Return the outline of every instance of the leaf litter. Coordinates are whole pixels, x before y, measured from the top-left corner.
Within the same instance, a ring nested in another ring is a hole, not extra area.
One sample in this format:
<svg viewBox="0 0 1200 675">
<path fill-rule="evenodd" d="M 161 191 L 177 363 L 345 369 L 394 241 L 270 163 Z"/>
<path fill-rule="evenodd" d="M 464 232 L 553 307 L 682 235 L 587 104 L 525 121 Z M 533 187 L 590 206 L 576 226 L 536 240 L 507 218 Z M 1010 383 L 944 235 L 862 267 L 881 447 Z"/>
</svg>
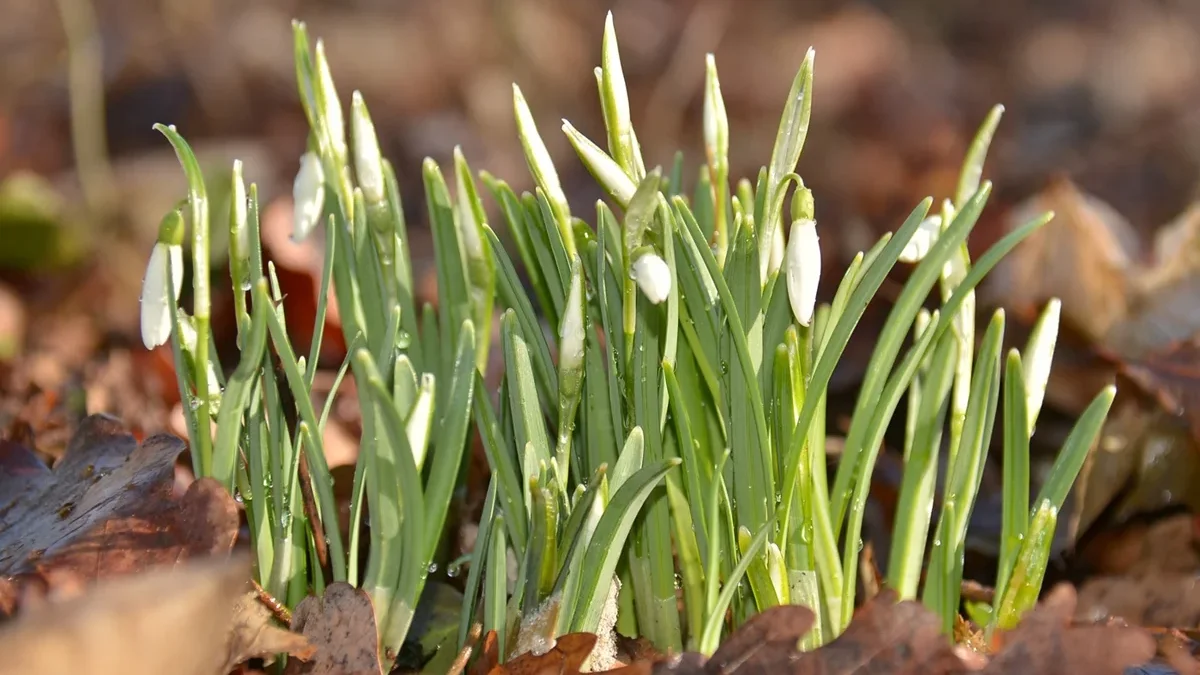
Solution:
<svg viewBox="0 0 1200 675">
<path fill-rule="evenodd" d="M 754 616 L 725 640 L 710 658 L 695 652 L 644 658 L 606 672 L 624 675 L 708 675 L 778 673 L 793 675 L 847 675 L 858 673 L 953 675 L 977 672 L 987 675 L 1052 674 L 1075 672 L 1119 674 L 1149 661 L 1157 651 L 1154 638 L 1145 629 L 1114 624 L 1080 625 L 1071 622 L 1077 600 L 1073 587 L 1061 584 L 1011 632 L 997 634 L 989 644 L 980 636 L 983 652 L 953 642 L 941 632 L 940 619 L 917 601 L 898 602 L 894 591 L 885 590 L 859 608 L 844 634 L 824 646 L 809 652 L 798 651 L 798 642 L 814 626 L 815 616 L 808 608 L 794 605 L 774 607 Z M 538 656 L 529 652 L 501 665 L 496 662 L 495 632 L 486 635 L 481 656 L 471 671 L 472 675 L 577 674 L 597 640 L 595 635 L 575 634 L 560 636 L 552 649 Z"/>
</svg>

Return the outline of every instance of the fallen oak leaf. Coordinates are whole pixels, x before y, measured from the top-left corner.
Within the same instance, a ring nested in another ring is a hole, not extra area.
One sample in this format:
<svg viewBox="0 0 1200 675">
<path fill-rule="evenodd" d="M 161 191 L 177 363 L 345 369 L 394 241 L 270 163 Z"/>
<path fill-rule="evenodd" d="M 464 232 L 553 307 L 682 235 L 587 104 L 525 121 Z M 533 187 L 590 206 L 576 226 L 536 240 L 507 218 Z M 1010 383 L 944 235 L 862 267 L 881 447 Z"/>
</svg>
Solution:
<svg viewBox="0 0 1200 675">
<path fill-rule="evenodd" d="M 308 662 L 289 660 L 284 675 L 381 675 L 382 669 L 377 648 L 377 631 L 373 608 L 365 592 L 342 581 L 328 585 L 322 597 L 308 596 L 293 611 L 292 630 L 303 635 L 317 651 Z"/>
<path fill-rule="evenodd" d="M 174 564 L 187 557 L 228 554 L 236 539 L 239 522 L 238 507 L 221 485 L 210 479 L 195 481 L 181 499 L 173 498 L 174 461 L 185 445 L 181 439 L 165 435 L 153 436 L 139 446 L 116 419 L 102 414 L 86 417 L 54 469 L 24 470 L 15 475 L 0 467 L 0 574 L 40 573 L 52 583 L 85 582 L 102 577 L 139 571 L 161 564 Z"/>
<path fill-rule="evenodd" d="M 249 569 L 245 560 L 220 560 L 209 560 L 166 570 L 158 570 L 96 584 L 83 595 L 26 611 L 0 629 L 0 675 L 52 675 L 83 670 L 93 675 L 157 675 L 168 672 L 180 675 L 220 675 L 228 633 L 230 613 Z"/>
</svg>

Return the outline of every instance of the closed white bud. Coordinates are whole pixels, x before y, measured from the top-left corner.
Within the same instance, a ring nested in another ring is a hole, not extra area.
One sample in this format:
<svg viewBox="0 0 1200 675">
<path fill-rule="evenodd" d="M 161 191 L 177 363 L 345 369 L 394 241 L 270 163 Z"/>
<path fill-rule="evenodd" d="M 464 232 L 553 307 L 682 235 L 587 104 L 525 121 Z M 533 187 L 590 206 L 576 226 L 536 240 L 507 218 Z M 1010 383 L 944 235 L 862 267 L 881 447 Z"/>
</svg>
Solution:
<svg viewBox="0 0 1200 675">
<path fill-rule="evenodd" d="M 623 209 L 627 207 L 637 189 L 637 185 L 617 162 L 598 146 L 576 129 L 568 121 L 563 120 L 562 129 L 581 160 L 593 176 Z"/>
<path fill-rule="evenodd" d="M 654 253 L 645 253 L 633 263 L 632 270 L 634 279 L 643 293 L 652 304 L 660 304 L 669 296 L 672 284 L 671 271 L 663 259 Z"/>
<path fill-rule="evenodd" d="M 354 160 L 358 183 L 368 204 L 374 204 L 384 201 L 385 191 L 380 148 L 374 126 L 360 91 L 354 91 L 352 97 L 352 116 L 351 121 L 354 149 Z"/>
<path fill-rule="evenodd" d="M 911 264 L 922 261 L 938 238 L 941 233 L 943 218 L 939 215 L 932 215 L 923 220 L 899 256 L 900 261 Z"/>
<path fill-rule="evenodd" d="M 569 375 L 580 370 L 583 365 L 585 336 L 583 312 L 584 308 L 583 277 L 581 268 L 577 266 L 571 278 L 566 307 L 561 320 L 559 342 L 559 368 L 561 373 Z M 560 374 L 560 381 L 564 378 Z"/>
<path fill-rule="evenodd" d="M 786 278 L 789 300 L 795 320 L 802 326 L 809 326 L 814 313 L 821 268 L 821 254 L 814 220 L 802 219 L 793 222 L 787 246 L 786 265 Z"/>
<path fill-rule="evenodd" d="M 569 206 L 551 157 L 538 131 L 531 111 L 519 87 L 513 83 L 514 110 L 518 133 L 528 165 L 537 185 L 542 188 L 557 218 L 564 221 L 569 218 Z"/>
<path fill-rule="evenodd" d="M 1058 336 L 1061 312 L 1061 299 L 1052 298 L 1037 321 L 1027 344 L 1023 364 L 1023 376 L 1026 392 L 1028 433 L 1032 433 L 1043 402 L 1050 374 L 1053 357 Z"/>
<path fill-rule="evenodd" d="M 180 245 L 157 242 L 152 250 L 143 281 L 141 296 L 141 332 L 144 345 L 148 349 L 153 349 L 167 342 L 170 336 L 172 327 L 172 311 L 181 291 L 183 279 L 183 264 L 182 249 Z M 168 260 L 171 266 L 168 272 Z"/>
<path fill-rule="evenodd" d="M 332 144 L 332 149 L 341 162 L 346 159 L 346 138 L 344 118 L 340 102 L 326 56 L 323 42 L 318 39 L 315 49 L 315 66 L 317 77 L 317 87 L 319 102 L 323 103 L 322 113 L 329 132 L 329 139 Z"/>
<path fill-rule="evenodd" d="M 324 175 L 320 159 L 315 153 L 307 152 L 301 157 L 300 168 L 293 184 L 293 198 L 294 206 L 292 239 L 297 242 L 305 240 L 322 217 L 325 196 Z"/>
<path fill-rule="evenodd" d="M 711 53 L 706 55 L 706 70 L 705 93 L 703 107 L 703 134 L 708 162 L 715 169 L 722 169 L 726 167 L 728 152 L 728 118 L 721 91 L 714 58 Z"/>
</svg>

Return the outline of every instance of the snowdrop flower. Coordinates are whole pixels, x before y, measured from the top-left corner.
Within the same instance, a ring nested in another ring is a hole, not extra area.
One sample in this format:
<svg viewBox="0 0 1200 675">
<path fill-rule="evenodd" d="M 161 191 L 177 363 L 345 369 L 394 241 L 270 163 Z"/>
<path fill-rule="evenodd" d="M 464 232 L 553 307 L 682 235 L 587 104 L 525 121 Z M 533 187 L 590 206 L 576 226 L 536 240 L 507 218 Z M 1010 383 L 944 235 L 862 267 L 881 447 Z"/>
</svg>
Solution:
<svg viewBox="0 0 1200 675">
<path fill-rule="evenodd" d="M 351 120 L 353 136 L 355 169 L 359 185 L 368 204 L 374 204 L 384 201 L 385 191 L 380 148 L 374 126 L 360 91 L 354 91 L 352 97 L 352 116 Z"/>
<path fill-rule="evenodd" d="M 153 248 L 143 281 L 141 296 L 141 330 L 143 342 L 147 349 L 153 349 L 166 343 L 170 336 L 172 328 L 172 310 L 180 295 L 183 281 L 183 266 L 182 245 L 184 226 L 182 215 L 177 211 L 170 211 L 160 225 L 158 239 Z"/>
<path fill-rule="evenodd" d="M 821 268 L 821 254 L 814 221 L 810 219 L 800 219 L 793 222 L 787 246 L 786 261 L 786 279 L 789 300 L 795 320 L 802 326 L 809 326 L 813 316 Z"/>
<path fill-rule="evenodd" d="M 633 263 L 632 270 L 634 279 L 643 293 L 652 304 L 659 304 L 667 298 L 670 292 L 672 282 L 670 269 L 662 258 L 653 253 L 645 253 Z"/>
<path fill-rule="evenodd" d="M 324 204 L 324 177 L 320 159 L 314 152 L 307 152 L 302 156 L 299 171 L 295 179 L 293 187 L 294 215 L 292 240 L 297 242 L 304 241 L 320 219 Z"/>
<path fill-rule="evenodd" d="M 926 218 L 920 225 L 899 256 L 900 261 L 910 264 L 920 262 L 926 256 L 941 233 L 943 218 L 939 215 L 934 215 Z"/>
</svg>

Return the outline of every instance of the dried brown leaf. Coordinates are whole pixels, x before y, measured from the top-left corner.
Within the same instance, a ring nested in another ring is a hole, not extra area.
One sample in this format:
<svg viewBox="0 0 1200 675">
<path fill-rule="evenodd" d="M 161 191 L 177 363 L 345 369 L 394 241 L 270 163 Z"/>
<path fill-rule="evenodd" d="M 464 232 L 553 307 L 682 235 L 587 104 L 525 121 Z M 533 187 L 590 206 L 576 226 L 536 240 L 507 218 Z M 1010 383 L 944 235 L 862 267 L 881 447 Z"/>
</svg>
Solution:
<svg viewBox="0 0 1200 675">
<path fill-rule="evenodd" d="M 377 649 L 377 630 L 372 606 L 366 593 L 343 582 L 329 584 L 322 597 L 311 596 L 302 600 L 293 613 L 292 630 L 302 634 L 316 650 L 310 661 L 289 660 L 285 671 L 286 675 L 380 675 L 382 670 Z"/>
<path fill-rule="evenodd" d="M 151 437 L 139 446 L 116 419 L 102 415 L 86 417 L 54 469 L 25 470 L 15 475 L 0 467 L 0 573 L 14 574 L 37 571 L 49 580 L 52 587 L 83 584 L 97 578 L 140 571 L 157 565 L 174 564 L 187 557 L 228 554 L 235 542 L 239 523 L 238 506 L 220 484 L 208 478 L 194 482 L 180 500 L 173 497 L 174 461 L 185 445 L 179 438 L 163 435 Z"/>
<path fill-rule="evenodd" d="M 1114 325 L 1126 317 L 1132 292 L 1130 278 L 1132 267 L 1139 256 L 1137 239 L 1130 226 L 1113 209 L 1094 197 L 1084 194 L 1066 178 L 1057 178 L 1042 192 L 1016 208 L 1010 217 L 1011 226 L 1016 227 L 1047 210 L 1056 214 L 1052 221 L 1030 236 L 997 266 L 981 290 L 986 302 L 1013 308 L 1040 306 L 1053 297 L 1061 298 L 1064 321 L 1077 328 L 1098 344 Z"/>
<path fill-rule="evenodd" d="M 221 675 L 232 609 L 249 570 L 245 560 L 210 560 L 103 582 L 90 588 L 83 596 L 49 603 L 38 609 L 28 608 L 0 631 L 0 675 L 51 675 L 82 671 L 94 675 Z"/>
</svg>

